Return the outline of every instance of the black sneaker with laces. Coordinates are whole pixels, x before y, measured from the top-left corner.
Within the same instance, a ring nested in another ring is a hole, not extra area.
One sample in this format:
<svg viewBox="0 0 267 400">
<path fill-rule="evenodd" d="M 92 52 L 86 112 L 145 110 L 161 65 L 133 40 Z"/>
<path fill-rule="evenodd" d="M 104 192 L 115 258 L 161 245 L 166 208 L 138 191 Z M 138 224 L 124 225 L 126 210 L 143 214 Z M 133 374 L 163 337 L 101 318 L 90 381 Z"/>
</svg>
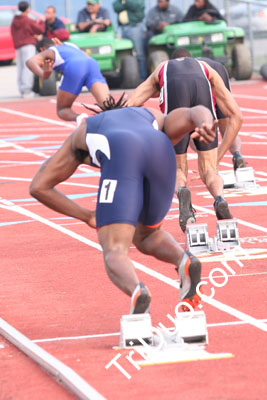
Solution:
<svg viewBox="0 0 267 400">
<path fill-rule="evenodd" d="M 246 167 L 246 163 L 241 153 L 237 151 L 235 152 L 234 152 L 232 160 L 234 168 L 234 170 L 237 170 L 238 168 L 242 168 Z"/>
<path fill-rule="evenodd" d="M 226 219 L 232 219 L 233 217 L 230 212 L 228 205 L 228 204 L 225 199 L 221 196 L 216 196 L 216 199 L 214 203 L 214 207 L 217 219 L 219 220 Z"/>
<path fill-rule="evenodd" d="M 188 187 L 184 186 L 179 189 L 177 195 L 179 202 L 179 223 L 181 228 L 184 233 L 186 229 L 186 225 L 189 223 L 195 223 L 196 221 L 194 211 L 192 207 L 191 200 L 191 193 Z"/>
</svg>

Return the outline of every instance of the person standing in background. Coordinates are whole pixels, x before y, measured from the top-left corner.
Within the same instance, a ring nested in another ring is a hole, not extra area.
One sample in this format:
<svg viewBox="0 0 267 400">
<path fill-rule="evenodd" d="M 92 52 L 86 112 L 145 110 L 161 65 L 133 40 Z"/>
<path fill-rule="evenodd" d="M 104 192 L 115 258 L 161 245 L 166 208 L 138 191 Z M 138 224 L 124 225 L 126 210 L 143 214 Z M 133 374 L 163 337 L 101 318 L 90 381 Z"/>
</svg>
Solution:
<svg viewBox="0 0 267 400">
<path fill-rule="evenodd" d="M 145 31 L 143 22 L 144 18 L 145 3 L 144 0 L 117 0 L 113 1 L 113 10 L 118 14 L 118 23 L 121 28 L 123 38 L 130 39 L 133 43 L 137 58 L 138 61 L 139 71 L 141 81 L 144 81 L 147 77 L 146 57 L 145 50 Z"/>
<path fill-rule="evenodd" d="M 65 41 L 69 39 L 69 33 L 64 24 L 60 19 L 56 17 L 56 8 L 51 5 L 46 8 L 45 13 L 45 28 L 44 37 L 53 38 L 57 38 L 61 41 Z"/>
<path fill-rule="evenodd" d="M 175 24 L 181 22 L 183 18 L 183 14 L 176 6 L 169 4 L 169 0 L 157 0 L 157 5 L 149 10 L 147 16 L 146 20 L 146 24 L 148 31 L 148 39 L 157 34 L 162 33 L 163 29 L 167 26 L 171 24 Z"/>
<path fill-rule="evenodd" d="M 30 7 L 28 1 L 21 1 L 18 5 L 18 13 L 14 17 L 11 24 L 11 33 L 16 51 L 17 77 L 19 91 L 22 97 L 33 97 L 34 93 L 32 90 L 34 79 L 33 73 L 27 68 L 26 63 L 27 60 L 35 55 L 37 41 L 35 36 L 44 33 L 44 24 L 36 21 L 28 17 L 30 11 Z"/>
</svg>

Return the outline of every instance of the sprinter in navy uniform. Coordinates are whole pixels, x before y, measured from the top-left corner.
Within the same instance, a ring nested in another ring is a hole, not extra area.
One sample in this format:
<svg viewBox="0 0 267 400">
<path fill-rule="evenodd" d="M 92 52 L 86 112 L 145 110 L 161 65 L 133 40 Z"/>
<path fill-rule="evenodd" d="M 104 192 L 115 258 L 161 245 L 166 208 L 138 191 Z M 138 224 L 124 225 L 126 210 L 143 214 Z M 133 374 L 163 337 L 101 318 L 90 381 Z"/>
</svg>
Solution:
<svg viewBox="0 0 267 400">
<path fill-rule="evenodd" d="M 154 109 L 126 108 L 110 110 L 88 118 L 70 135 L 62 146 L 40 169 L 32 180 L 30 192 L 37 199 L 54 210 L 83 221 L 98 231 L 98 238 L 103 250 L 105 264 L 108 275 L 115 285 L 131 297 L 130 313 L 143 313 L 149 308 L 151 296 L 146 286 L 139 281 L 132 262 L 127 255 L 132 241 L 142 253 L 152 255 L 158 259 L 173 264 L 179 273 L 181 283 L 180 300 L 190 304 L 194 308 L 198 306 L 201 297 L 196 292 L 197 285 L 200 281 L 201 265 L 197 258 L 188 252 L 184 251 L 171 235 L 159 228 L 171 205 L 175 188 L 176 174 L 176 161 L 173 146 L 186 132 L 194 130 L 196 135 L 207 143 L 215 139 L 216 123 L 208 109 L 202 106 L 191 108 L 183 108 L 173 111 L 165 119 L 161 112 Z M 81 206 L 56 190 L 55 186 L 70 177 L 82 162 L 102 169 L 97 201 L 96 213 Z M 106 102 L 107 107 L 114 106 L 113 102 Z M 166 134 L 161 131 L 163 123 Z"/>
<path fill-rule="evenodd" d="M 57 40 L 55 45 L 53 40 L 49 38 L 45 38 L 37 44 L 40 52 L 36 55 L 28 60 L 26 64 L 32 72 L 41 78 L 46 79 L 49 77 L 53 69 L 63 74 L 63 79 L 58 90 L 57 99 L 57 115 L 64 120 L 71 121 L 75 121 L 79 115 L 71 108 L 73 103 L 82 90 L 83 86 L 87 87 L 89 91 L 93 94 L 98 104 L 103 105 L 104 100 L 109 96 L 109 89 L 105 79 L 101 72 L 97 61 L 89 57 L 75 45 L 68 43 L 63 44 Z"/>
</svg>

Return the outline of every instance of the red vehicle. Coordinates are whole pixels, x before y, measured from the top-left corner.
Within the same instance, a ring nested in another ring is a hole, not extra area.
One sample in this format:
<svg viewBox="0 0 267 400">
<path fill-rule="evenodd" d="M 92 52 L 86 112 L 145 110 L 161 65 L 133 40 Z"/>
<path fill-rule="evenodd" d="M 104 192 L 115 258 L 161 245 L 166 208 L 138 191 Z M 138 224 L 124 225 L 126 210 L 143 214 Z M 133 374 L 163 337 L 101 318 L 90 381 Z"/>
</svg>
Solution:
<svg viewBox="0 0 267 400">
<path fill-rule="evenodd" d="M 11 34 L 10 27 L 12 20 L 17 10 L 17 6 L 0 6 L 0 63 L 5 65 L 10 64 L 12 60 L 16 58 L 16 53 L 13 42 Z M 39 20 L 41 18 L 45 18 L 41 14 L 31 10 L 29 14 L 29 17 L 35 20 Z"/>
<path fill-rule="evenodd" d="M 12 60 L 16 58 L 16 53 L 13 42 L 11 34 L 10 27 L 12 20 L 17 10 L 17 6 L 0 6 L 0 64 L 9 65 L 12 61 Z M 44 19 L 44 16 L 41 14 L 32 10 L 31 10 L 28 16 L 36 21 L 40 19 Z M 70 22 L 65 18 L 61 18 L 64 23 L 67 24 Z"/>
</svg>

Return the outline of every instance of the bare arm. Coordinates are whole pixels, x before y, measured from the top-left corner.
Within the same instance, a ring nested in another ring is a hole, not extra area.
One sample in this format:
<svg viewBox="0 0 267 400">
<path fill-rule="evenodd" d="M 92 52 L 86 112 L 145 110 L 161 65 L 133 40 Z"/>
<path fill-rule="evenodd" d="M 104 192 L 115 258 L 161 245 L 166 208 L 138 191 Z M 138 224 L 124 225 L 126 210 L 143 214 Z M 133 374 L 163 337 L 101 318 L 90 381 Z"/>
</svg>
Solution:
<svg viewBox="0 0 267 400">
<path fill-rule="evenodd" d="M 58 212 L 81 220 L 90 226 L 95 228 L 95 211 L 91 211 L 81 206 L 56 189 L 55 186 L 60 183 L 68 179 L 82 162 L 75 155 L 76 148 L 73 146 L 73 142 L 77 139 L 80 134 L 85 136 L 85 124 L 81 124 L 66 140 L 57 152 L 43 164 L 32 180 L 30 187 L 30 194 L 48 207 Z"/>
<path fill-rule="evenodd" d="M 150 76 L 135 89 L 130 96 L 127 103 L 127 106 L 139 106 L 143 105 L 145 101 L 152 97 L 156 97 L 159 96 L 158 84 L 159 82 L 158 78 L 158 74 L 160 69 L 164 64 L 165 63 L 161 63 Z"/>
<path fill-rule="evenodd" d="M 46 50 L 37 54 L 33 57 L 26 61 L 26 64 L 29 69 L 36 75 L 41 78 L 45 79 L 49 78 L 50 75 L 52 71 L 52 68 L 55 58 L 54 52 L 51 50 Z"/>
<path fill-rule="evenodd" d="M 209 109 L 201 105 L 190 108 L 179 108 L 172 111 L 165 117 L 164 131 L 167 135 L 171 141 L 173 145 L 177 144 L 184 136 L 187 133 L 191 131 L 195 131 L 192 137 L 198 139 L 206 144 L 210 143 L 215 139 L 216 135 L 216 126 L 218 121 L 213 119 L 213 117 Z"/>
<path fill-rule="evenodd" d="M 228 121 L 224 136 L 218 150 L 218 164 L 232 144 L 242 124 L 242 114 L 240 109 L 229 90 L 225 86 L 222 79 L 217 72 L 205 63 L 209 71 L 209 78 L 216 101 L 222 112 L 228 117 Z"/>
</svg>

